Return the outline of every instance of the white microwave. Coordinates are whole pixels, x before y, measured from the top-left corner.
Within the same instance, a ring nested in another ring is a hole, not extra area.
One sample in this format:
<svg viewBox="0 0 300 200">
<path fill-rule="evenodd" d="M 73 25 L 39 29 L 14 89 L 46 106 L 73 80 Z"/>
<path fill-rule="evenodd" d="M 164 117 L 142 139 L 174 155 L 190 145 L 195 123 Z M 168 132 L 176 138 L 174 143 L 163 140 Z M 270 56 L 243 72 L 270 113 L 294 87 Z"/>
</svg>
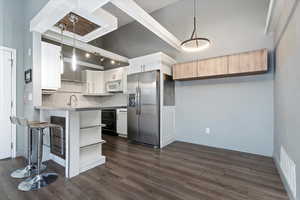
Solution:
<svg viewBox="0 0 300 200">
<path fill-rule="evenodd" d="M 122 89 L 122 82 L 121 80 L 118 80 L 114 81 L 110 81 L 106 83 L 106 91 L 109 92 L 120 92 L 124 91 Z"/>
</svg>

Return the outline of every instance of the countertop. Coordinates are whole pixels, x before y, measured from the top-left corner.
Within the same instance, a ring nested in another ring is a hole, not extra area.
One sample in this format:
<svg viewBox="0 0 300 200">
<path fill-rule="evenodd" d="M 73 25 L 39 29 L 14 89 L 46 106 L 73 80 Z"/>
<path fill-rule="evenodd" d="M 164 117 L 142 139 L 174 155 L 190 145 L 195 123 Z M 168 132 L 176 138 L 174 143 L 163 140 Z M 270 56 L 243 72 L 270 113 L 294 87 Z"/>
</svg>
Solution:
<svg viewBox="0 0 300 200">
<path fill-rule="evenodd" d="M 127 108 L 127 106 L 108 106 L 78 106 L 74 107 L 68 106 L 63 107 L 47 106 L 36 106 L 35 109 L 42 110 L 57 110 L 74 111 L 79 111 L 96 110 L 113 109 L 123 108 Z"/>
</svg>

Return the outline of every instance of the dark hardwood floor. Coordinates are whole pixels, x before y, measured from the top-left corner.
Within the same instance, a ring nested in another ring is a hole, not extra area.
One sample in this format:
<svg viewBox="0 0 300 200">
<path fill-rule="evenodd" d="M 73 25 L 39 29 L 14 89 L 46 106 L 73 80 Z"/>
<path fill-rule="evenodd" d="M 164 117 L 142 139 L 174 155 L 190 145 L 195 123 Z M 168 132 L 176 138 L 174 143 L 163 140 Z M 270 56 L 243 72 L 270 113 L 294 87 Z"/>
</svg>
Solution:
<svg viewBox="0 0 300 200">
<path fill-rule="evenodd" d="M 140 145 L 134 144 L 128 144 L 125 139 L 109 136 L 103 136 L 107 142 L 103 148 L 103 152 L 107 159 L 107 163 L 101 167 L 97 167 L 69 180 L 65 179 L 62 175 L 56 182 L 49 186 L 38 191 L 28 192 L 19 192 L 16 188 L 20 180 L 13 179 L 9 177 L 9 172 L 23 165 L 24 160 L 20 158 L 13 160 L 0 160 L 0 200 L 34 200 L 36 199 L 51 200 L 59 199 L 62 200 L 99 200 L 103 199 L 112 200 L 163 200 L 167 199 L 172 200 L 287 200 L 288 198 L 272 159 L 271 158 L 231 151 L 218 149 L 202 146 L 180 142 L 175 142 L 162 150 L 154 149 Z M 63 169 L 52 162 L 48 162 L 48 171 L 54 171 L 63 174 Z"/>
</svg>

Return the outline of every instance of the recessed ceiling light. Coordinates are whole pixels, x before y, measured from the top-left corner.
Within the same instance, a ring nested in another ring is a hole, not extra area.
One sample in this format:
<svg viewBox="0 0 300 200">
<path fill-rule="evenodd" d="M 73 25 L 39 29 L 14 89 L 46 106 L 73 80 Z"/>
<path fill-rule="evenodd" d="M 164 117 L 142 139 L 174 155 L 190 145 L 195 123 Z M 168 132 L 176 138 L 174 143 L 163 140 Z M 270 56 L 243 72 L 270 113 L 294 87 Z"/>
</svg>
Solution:
<svg viewBox="0 0 300 200">
<path fill-rule="evenodd" d="M 115 63 L 115 61 L 113 60 L 111 60 L 111 64 L 114 65 Z"/>
<path fill-rule="evenodd" d="M 85 56 L 86 58 L 90 58 L 90 53 L 86 53 Z"/>
</svg>

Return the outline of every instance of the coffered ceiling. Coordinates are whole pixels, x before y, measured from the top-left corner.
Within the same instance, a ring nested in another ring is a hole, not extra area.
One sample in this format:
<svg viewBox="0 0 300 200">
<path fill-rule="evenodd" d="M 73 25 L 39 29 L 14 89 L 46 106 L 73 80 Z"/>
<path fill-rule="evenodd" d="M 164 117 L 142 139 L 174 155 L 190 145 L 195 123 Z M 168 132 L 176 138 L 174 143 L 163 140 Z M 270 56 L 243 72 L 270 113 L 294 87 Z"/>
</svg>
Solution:
<svg viewBox="0 0 300 200">
<path fill-rule="evenodd" d="M 148 13 L 150 13 L 165 7 L 178 1 L 180 0 L 135 0 L 136 3 Z M 108 3 L 102 7 L 103 9 L 107 11 L 113 15 L 118 18 L 118 26 L 120 27 L 134 21 L 135 20 L 121 10 L 111 3 Z"/>
</svg>

